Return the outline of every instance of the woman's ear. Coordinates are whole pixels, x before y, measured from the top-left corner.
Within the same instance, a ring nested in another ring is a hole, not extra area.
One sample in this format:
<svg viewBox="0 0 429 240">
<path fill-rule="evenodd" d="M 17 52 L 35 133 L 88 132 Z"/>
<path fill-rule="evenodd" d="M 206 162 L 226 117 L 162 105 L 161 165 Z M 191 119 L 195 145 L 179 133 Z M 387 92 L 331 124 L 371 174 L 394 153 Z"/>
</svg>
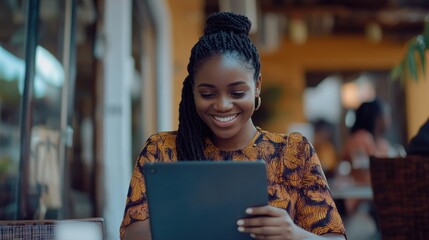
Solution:
<svg viewBox="0 0 429 240">
<path fill-rule="evenodd" d="M 260 73 L 257 80 L 256 79 L 255 90 L 255 97 L 259 97 L 261 92 L 262 78 Z"/>
</svg>

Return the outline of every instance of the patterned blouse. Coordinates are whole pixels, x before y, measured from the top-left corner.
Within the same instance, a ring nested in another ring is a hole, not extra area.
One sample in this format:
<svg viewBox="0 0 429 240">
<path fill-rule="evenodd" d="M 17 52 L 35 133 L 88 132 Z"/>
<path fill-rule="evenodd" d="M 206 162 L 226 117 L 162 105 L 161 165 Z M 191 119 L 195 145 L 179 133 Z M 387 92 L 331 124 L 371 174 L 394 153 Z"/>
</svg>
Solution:
<svg viewBox="0 0 429 240">
<path fill-rule="evenodd" d="M 218 149 L 208 138 L 206 142 L 205 153 L 208 158 L 216 161 L 229 160 L 238 161 L 262 159 L 266 161 L 268 184 L 269 204 L 276 207 L 285 209 L 297 225 L 308 231 L 318 235 L 329 233 L 336 233 L 345 235 L 345 229 L 341 218 L 334 203 L 317 155 L 314 149 L 307 139 L 298 133 L 286 135 L 271 133 L 258 128 L 257 133 L 245 148 L 240 150 L 226 151 Z M 156 161 L 171 162 L 177 161 L 176 140 L 177 132 L 163 132 L 151 136 L 147 141 L 138 159 L 134 168 L 126 202 L 124 217 L 120 229 L 121 240 L 127 226 L 134 222 L 149 218 L 145 184 L 142 169 L 143 163 Z"/>
</svg>

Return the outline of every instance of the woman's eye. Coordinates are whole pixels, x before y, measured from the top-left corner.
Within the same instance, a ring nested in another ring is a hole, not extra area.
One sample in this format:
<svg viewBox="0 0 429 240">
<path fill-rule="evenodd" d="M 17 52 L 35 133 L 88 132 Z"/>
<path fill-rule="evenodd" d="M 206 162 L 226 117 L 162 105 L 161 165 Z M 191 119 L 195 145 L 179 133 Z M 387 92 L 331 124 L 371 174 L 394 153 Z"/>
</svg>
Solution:
<svg viewBox="0 0 429 240">
<path fill-rule="evenodd" d="M 244 91 L 240 91 L 238 92 L 232 92 L 231 95 L 236 98 L 239 98 L 244 96 L 245 94 L 245 92 Z"/>
<path fill-rule="evenodd" d="M 214 94 L 212 93 L 200 93 L 200 96 L 203 98 L 209 98 L 214 96 Z"/>
</svg>

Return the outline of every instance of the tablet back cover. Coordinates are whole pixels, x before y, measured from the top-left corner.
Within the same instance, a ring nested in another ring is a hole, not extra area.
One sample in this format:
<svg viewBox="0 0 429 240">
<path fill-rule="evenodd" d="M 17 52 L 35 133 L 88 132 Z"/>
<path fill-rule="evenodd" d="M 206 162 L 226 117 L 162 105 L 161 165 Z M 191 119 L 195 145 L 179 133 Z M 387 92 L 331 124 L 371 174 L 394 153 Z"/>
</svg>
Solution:
<svg viewBox="0 0 429 240">
<path fill-rule="evenodd" d="M 207 239 L 232 239 L 236 240 L 253 239 L 246 233 L 240 233 L 237 229 L 237 220 L 246 217 L 245 208 L 253 206 L 262 206 L 268 204 L 267 182 L 265 161 L 182 161 L 171 163 L 146 163 L 143 168 L 147 191 L 152 235 L 152 239 L 156 240 L 179 239 Z"/>
</svg>

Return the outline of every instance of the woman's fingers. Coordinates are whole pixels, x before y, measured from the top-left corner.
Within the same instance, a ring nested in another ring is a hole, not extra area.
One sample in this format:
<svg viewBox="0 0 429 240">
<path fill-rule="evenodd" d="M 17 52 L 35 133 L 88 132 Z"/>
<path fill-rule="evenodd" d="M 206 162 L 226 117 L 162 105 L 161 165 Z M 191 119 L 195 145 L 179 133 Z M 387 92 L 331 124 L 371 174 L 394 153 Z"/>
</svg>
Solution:
<svg viewBox="0 0 429 240">
<path fill-rule="evenodd" d="M 237 223 L 238 227 L 238 231 L 250 233 L 256 235 L 277 235 L 285 233 L 290 234 L 291 226 L 290 222 L 284 220 L 284 218 L 276 217 L 255 217 L 253 218 L 240 219 Z"/>
<path fill-rule="evenodd" d="M 267 205 L 267 206 L 258 207 L 254 207 L 246 209 L 246 213 L 251 216 L 251 217 L 238 220 L 237 223 L 238 227 L 238 231 L 248 233 L 253 237 L 257 239 L 288 239 L 292 234 L 292 230 L 294 225 L 292 220 L 288 214 L 285 210 Z"/>
<path fill-rule="evenodd" d="M 251 234 L 251 237 L 255 239 L 262 240 L 283 240 L 286 239 L 282 236 L 278 236 L 280 235 L 274 236 L 258 235 Z"/>
<path fill-rule="evenodd" d="M 278 218 L 268 217 L 264 217 L 260 216 L 262 217 L 255 217 L 243 219 L 240 219 L 237 223 L 238 226 L 248 227 L 267 226 L 274 226 L 279 225 L 279 220 Z"/>
<path fill-rule="evenodd" d="M 247 214 L 252 215 L 263 215 L 275 217 L 281 217 L 287 214 L 285 210 L 280 208 L 277 208 L 269 205 L 265 205 L 267 206 L 257 207 L 247 208 L 246 211 Z"/>
<path fill-rule="evenodd" d="M 277 235 L 279 234 L 278 229 L 278 227 L 265 226 L 263 227 L 254 227 L 248 228 L 242 227 L 238 227 L 238 230 L 241 232 L 245 232 L 250 233 L 254 235 L 264 235 L 268 236 L 273 235 Z"/>
</svg>

